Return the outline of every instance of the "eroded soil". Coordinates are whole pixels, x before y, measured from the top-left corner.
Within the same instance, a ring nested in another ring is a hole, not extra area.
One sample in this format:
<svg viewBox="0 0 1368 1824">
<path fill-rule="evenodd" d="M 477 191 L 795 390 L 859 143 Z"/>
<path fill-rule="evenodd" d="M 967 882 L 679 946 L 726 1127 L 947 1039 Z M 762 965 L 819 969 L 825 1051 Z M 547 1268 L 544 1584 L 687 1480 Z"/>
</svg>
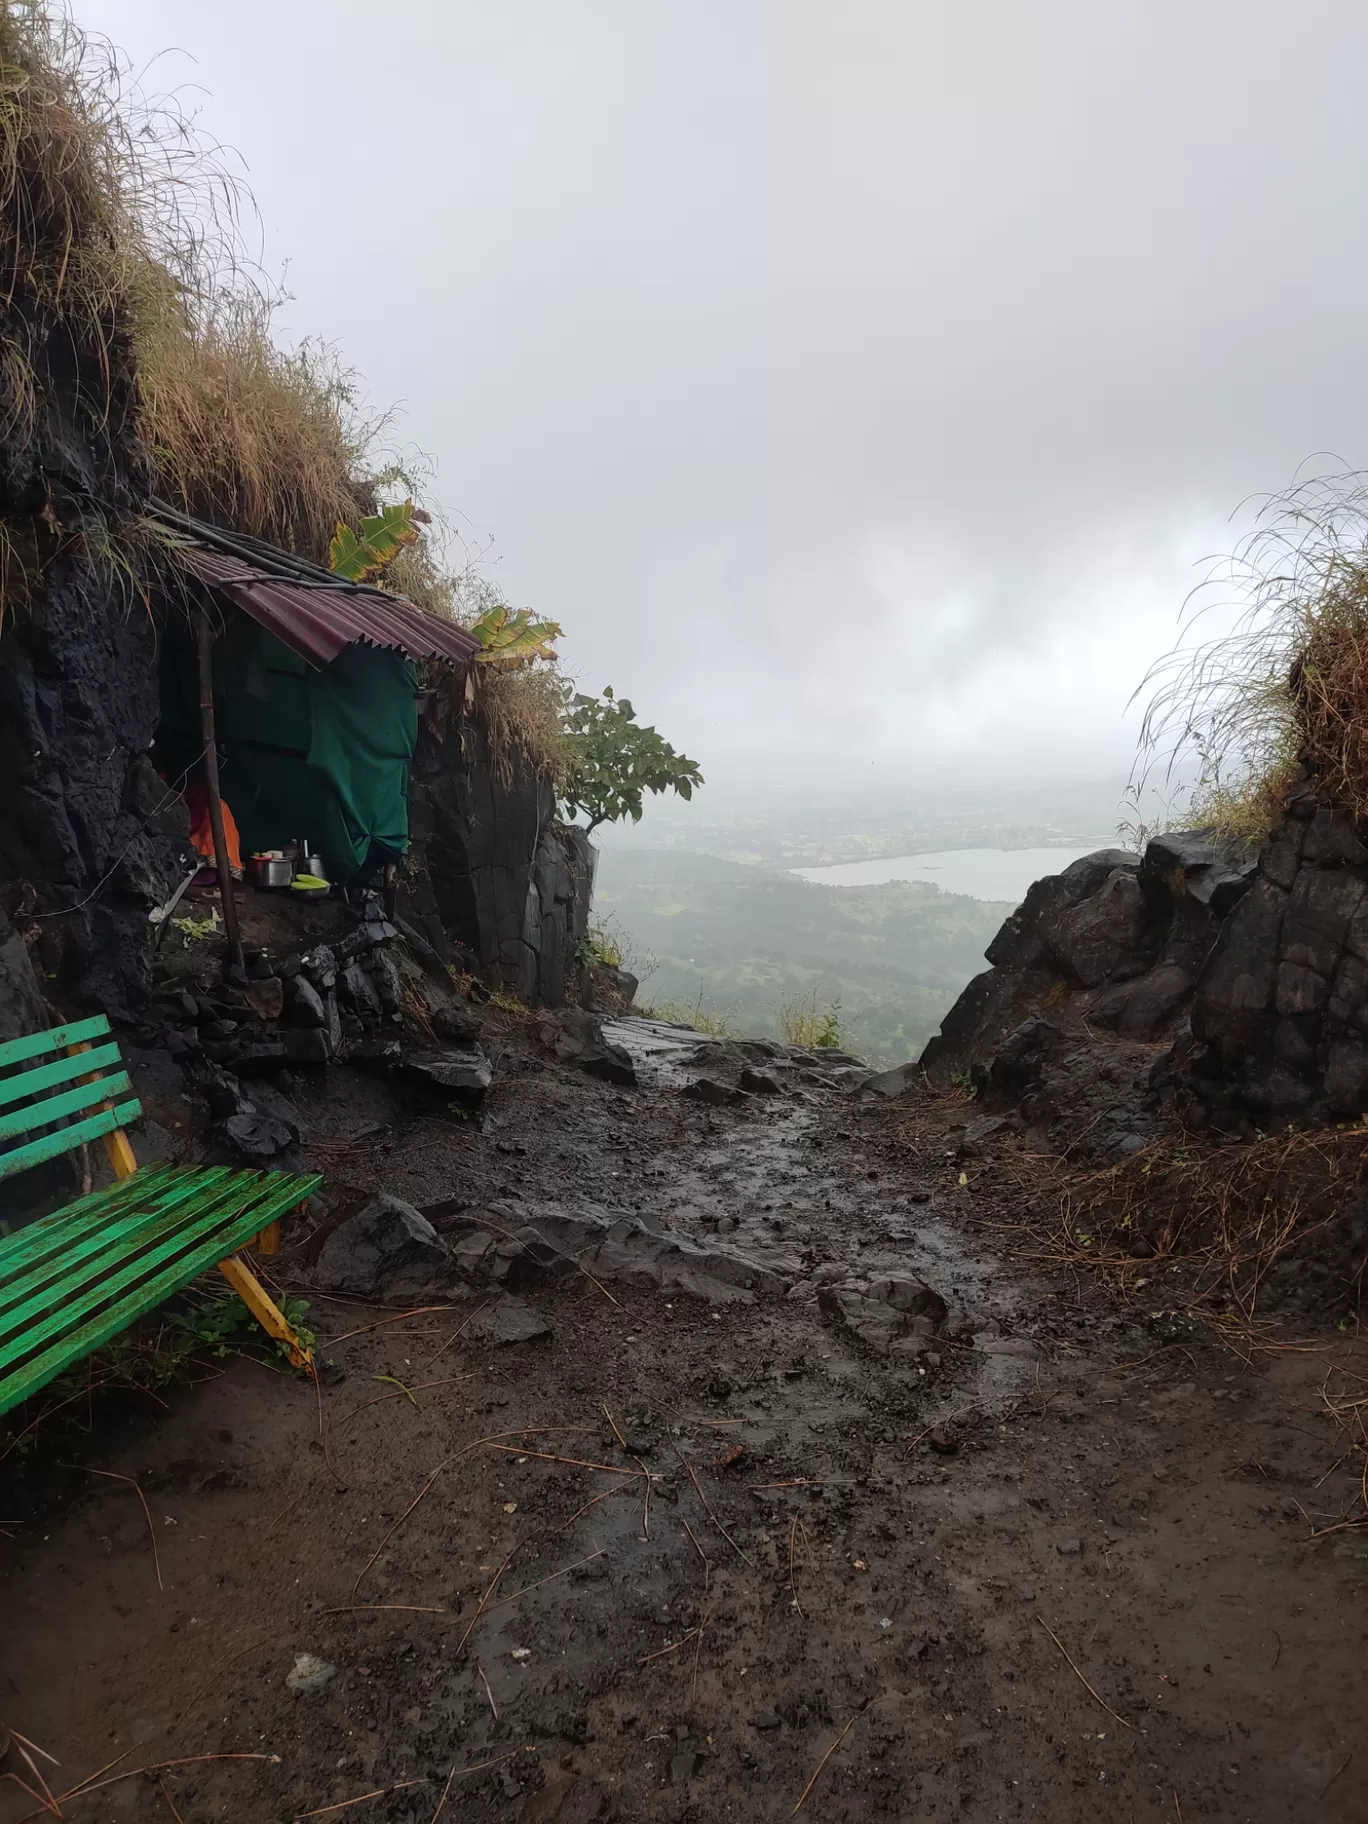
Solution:
<svg viewBox="0 0 1368 1824">
<path fill-rule="evenodd" d="M 314 1296 L 311 1318 L 336 1375 L 320 1389 L 243 1358 L 135 1410 L 96 1408 L 93 1430 L 0 1465 L 0 1716 L 62 1763 L 38 1763 L 55 1794 L 107 1769 L 60 1809 L 72 1819 L 281 1821 L 306 1816 L 414 1821 L 783 1819 L 802 1808 L 813 1820 L 1357 1820 L 1365 1817 L 1368 1532 L 1312 1533 L 1354 1510 L 1359 1469 L 1319 1411 L 1318 1385 L 1355 1345 L 1319 1334 L 1245 1362 L 1196 1335 L 1176 1342 L 1055 1282 L 1033 1281 L 996 1249 L 991 1228 L 1013 1194 L 947 1148 L 931 1114 L 919 1152 L 893 1142 L 907 1110 L 870 1107 L 810 1079 L 789 1094 L 713 1111 L 678 1096 L 680 1060 L 636 1030 L 643 1086 L 622 1090 L 553 1067 L 511 1037 L 481 1123 L 415 1114 L 372 1084 L 335 1071 L 310 1108 L 311 1153 L 340 1206 L 381 1185 L 415 1202 L 508 1200 L 633 1211 L 751 1250 L 798 1288 L 794 1296 L 716 1308 L 576 1277 L 531 1292 L 552 1334 L 501 1349 L 468 1341 L 469 1302 L 405 1314 Z M 922 1362 L 879 1356 L 829 1327 L 807 1287 L 850 1267 L 920 1274 L 964 1315 L 964 1327 Z M 295 1696 L 284 1681 L 304 1652 L 338 1668 L 323 1690 Z M 13 1784 L 0 1787 L 0 1821 L 40 1814 Z M 136 1490 L 90 1469 L 136 1478 L 147 1500 L 158 1561 Z"/>
</svg>

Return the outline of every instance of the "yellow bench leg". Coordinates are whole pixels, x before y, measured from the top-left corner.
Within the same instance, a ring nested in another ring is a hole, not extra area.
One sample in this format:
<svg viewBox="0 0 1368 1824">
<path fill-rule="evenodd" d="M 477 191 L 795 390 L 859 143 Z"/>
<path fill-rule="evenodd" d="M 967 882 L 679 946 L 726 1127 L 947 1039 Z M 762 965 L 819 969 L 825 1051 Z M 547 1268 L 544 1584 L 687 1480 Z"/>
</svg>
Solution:
<svg viewBox="0 0 1368 1824">
<path fill-rule="evenodd" d="M 219 1263 L 219 1270 L 246 1304 L 255 1318 L 272 1337 L 288 1345 L 290 1361 L 298 1368 L 313 1369 L 312 1355 L 261 1284 L 241 1259 L 234 1254 Z"/>
</svg>

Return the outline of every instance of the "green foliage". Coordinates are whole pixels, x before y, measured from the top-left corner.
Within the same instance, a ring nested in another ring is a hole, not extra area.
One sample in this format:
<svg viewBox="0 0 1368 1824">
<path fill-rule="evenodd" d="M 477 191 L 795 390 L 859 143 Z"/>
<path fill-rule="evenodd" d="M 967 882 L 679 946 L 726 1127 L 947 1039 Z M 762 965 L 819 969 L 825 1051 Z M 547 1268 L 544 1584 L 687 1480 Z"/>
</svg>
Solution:
<svg viewBox="0 0 1368 1824">
<path fill-rule="evenodd" d="M 344 524 L 338 524 L 329 548 L 328 568 L 343 579 L 359 583 L 376 577 L 405 547 L 415 545 L 420 535 L 412 499 L 384 507 L 376 514 L 362 517 L 358 532 Z"/>
<path fill-rule="evenodd" d="M 560 625 L 554 621 L 535 621 L 529 608 L 513 609 L 503 603 L 494 603 L 469 624 L 469 631 L 478 640 L 480 649 L 475 656 L 478 664 L 523 665 L 538 660 L 553 664 L 558 656 L 551 642 L 564 636 Z"/>
<path fill-rule="evenodd" d="M 641 819 L 645 791 L 657 794 L 672 790 L 687 801 L 703 780 L 698 764 L 678 752 L 651 726 L 638 725 L 632 703 L 606 686 L 600 698 L 578 694 L 571 698 L 565 718 L 565 734 L 570 757 L 561 795 L 568 817 L 584 813 L 589 829 L 630 816 L 635 823 Z"/>
<path fill-rule="evenodd" d="M 578 961 L 582 967 L 590 967 L 596 964 L 614 968 L 621 967 L 623 960 L 621 948 L 611 933 L 601 927 L 590 926 L 581 940 L 576 952 Z"/>
<path fill-rule="evenodd" d="M 838 999 L 831 1002 L 824 1008 L 819 1007 L 817 990 L 814 986 L 805 996 L 782 1001 L 779 1013 L 779 1026 L 786 1043 L 808 1049 L 843 1049 L 840 1021 L 840 1003 Z"/>
<path fill-rule="evenodd" d="M 658 1020 L 666 1024 L 684 1026 L 715 1037 L 724 1038 L 735 1036 L 733 1027 L 727 1014 L 706 1009 L 702 1005 L 702 988 L 693 1003 L 671 1000 L 642 1010 L 643 1017 Z"/>
<path fill-rule="evenodd" d="M 39 1413 L 11 1431 L 0 1429 L 0 1460 L 11 1451 L 23 1455 L 37 1446 L 39 1432 L 70 1406 L 85 1423 L 87 1396 L 96 1389 L 158 1393 L 170 1385 L 191 1383 L 196 1363 L 239 1355 L 260 1359 L 264 1353 L 289 1373 L 297 1372 L 289 1362 L 289 1345 L 268 1337 L 240 1298 L 226 1289 L 221 1293 L 197 1287 L 187 1295 L 188 1307 L 167 1312 L 126 1332 L 56 1378 L 28 1407 L 19 1407 L 11 1417 L 18 1418 L 41 1401 Z M 306 1300 L 287 1296 L 278 1306 L 307 1349 L 314 1344 L 314 1334 L 302 1321 L 309 1308 Z"/>
</svg>

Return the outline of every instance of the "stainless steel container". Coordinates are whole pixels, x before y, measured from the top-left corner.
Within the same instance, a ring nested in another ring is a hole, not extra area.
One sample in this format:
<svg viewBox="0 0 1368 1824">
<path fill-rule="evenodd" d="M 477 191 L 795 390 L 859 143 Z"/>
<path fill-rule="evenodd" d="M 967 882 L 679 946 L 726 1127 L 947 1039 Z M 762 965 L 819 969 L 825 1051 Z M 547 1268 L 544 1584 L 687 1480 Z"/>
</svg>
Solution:
<svg viewBox="0 0 1368 1824">
<path fill-rule="evenodd" d="M 253 856 L 248 859 L 247 871 L 249 879 L 254 886 L 264 889 L 289 887 L 294 877 L 295 864 L 287 859 Z"/>
</svg>

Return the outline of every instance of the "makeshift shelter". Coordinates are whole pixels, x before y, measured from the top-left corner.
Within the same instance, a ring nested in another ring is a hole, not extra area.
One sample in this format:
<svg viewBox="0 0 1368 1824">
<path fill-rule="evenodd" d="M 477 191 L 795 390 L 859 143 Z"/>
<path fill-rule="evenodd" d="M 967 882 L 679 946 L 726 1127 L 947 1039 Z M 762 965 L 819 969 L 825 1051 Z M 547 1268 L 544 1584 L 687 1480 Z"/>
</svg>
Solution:
<svg viewBox="0 0 1368 1824">
<path fill-rule="evenodd" d="M 404 856 L 408 841 L 407 783 L 418 730 L 418 662 L 432 659 L 463 668 L 477 644 L 461 627 L 382 590 L 344 582 L 318 567 L 255 540 L 225 533 L 159 504 L 156 514 L 176 537 L 170 552 L 189 613 L 166 615 L 160 670 L 162 719 L 157 742 L 164 772 L 173 779 L 193 773 L 205 750 L 198 635 L 207 623 L 212 640 L 212 713 L 222 794 L 236 818 L 244 853 L 280 848 L 302 838 L 324 859 L 330 879 L 344 883 Z"/>
</svg>

